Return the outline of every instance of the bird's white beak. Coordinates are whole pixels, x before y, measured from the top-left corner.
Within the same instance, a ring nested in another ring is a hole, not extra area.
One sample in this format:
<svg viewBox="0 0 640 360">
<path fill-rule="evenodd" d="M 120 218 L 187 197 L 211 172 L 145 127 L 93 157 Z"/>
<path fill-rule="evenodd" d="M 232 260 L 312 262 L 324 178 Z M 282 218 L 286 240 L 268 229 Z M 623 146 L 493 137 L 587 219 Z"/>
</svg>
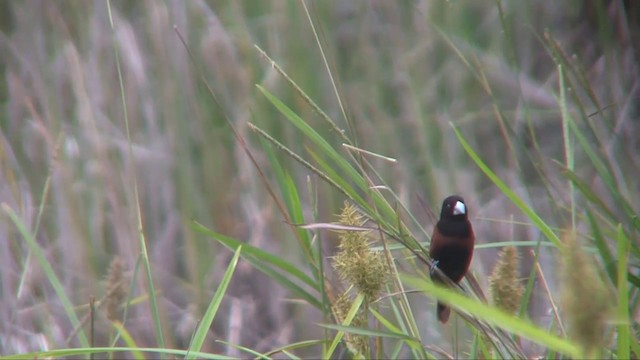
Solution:
<svg viewBox="0 0 640 360">
<path fill-rule="evenodd" d="M 453 215 L 462 215 L 466 214 L 466 207 L 464 203 L 460 201 L 457 201 L 453 209 Z"/>
</svg>

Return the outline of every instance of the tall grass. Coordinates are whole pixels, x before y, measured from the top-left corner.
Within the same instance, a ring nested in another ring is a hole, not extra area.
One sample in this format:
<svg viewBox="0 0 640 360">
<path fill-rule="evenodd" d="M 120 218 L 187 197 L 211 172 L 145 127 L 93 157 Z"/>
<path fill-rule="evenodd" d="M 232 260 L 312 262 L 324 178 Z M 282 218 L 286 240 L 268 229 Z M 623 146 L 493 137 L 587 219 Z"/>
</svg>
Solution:
<svg viewBox="0 0 640 360">
<path fill-rule="evenodd" d="M 3 2 L 1 8 L 2 117 L 0 121 L 0 197 L 3 220 L 0 224 L 0 355 L 15 357 L 111 356 L 148 357 L 434 357 L 639 357 L 638 320 L 639 149 L 638 98 L 637 6 L 620 2 L 396 2 L 196 1 L 148 2 Z M 470 275 L 460 288 L 436 286 L 429 279 L 428 239 L 442 198 L 456 192 L 466 198 L 478 241 Z M 334 269 L 332 257 L 344 231 L 360 233 L 387 264 L 388 279 L 379 298 L 368 298 Z M 517 313 L 508 313 L 492 303 L 488 280 L 500 248 L 514 245 L 520 254 L 519 281 L 524 290 Z M 126 297 L 114 307 L 114 276 L 106 276 L 115 258 L 122 259 Z M 435 299 L 449 302 L 457 313 L 445 327 L 435 320 Z M 346 201 L 365 219 L 363 227 L 337 223 Z"/>
</svg>

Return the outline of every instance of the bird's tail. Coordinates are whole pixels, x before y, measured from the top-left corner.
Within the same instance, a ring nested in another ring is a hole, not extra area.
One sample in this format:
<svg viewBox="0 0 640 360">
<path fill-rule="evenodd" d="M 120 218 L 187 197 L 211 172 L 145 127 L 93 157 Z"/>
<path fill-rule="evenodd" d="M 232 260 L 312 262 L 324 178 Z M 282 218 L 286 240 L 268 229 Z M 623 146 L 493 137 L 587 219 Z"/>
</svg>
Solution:
<svg viewBox="0 0 640 360">
<path fill-rule="evenodd" d="M 439 321 L 444 324 L 448 321 L 451 311 L 451 309 L 447 306 L 439 302 L 437 304 L 437 316 Z"/>
</svg>

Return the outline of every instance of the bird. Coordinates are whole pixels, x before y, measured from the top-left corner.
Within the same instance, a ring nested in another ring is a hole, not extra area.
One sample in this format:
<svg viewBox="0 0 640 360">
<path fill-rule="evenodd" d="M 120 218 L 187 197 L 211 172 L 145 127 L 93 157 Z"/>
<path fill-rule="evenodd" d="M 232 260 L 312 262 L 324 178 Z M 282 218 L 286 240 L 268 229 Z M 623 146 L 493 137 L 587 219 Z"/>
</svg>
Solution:
<svg viewBox="0 0 640 360">
<path fill-rule="evenodd" d="M 475 238 L 472 226 L 468 218 L 468 209 L 463 198 L 457 195 L 451 195 L 444 199 L 439 219 L 434 228 L 429 249 L 429 255 L 432 260 L 431 279 L 442 284 L 443 281 L 435 271 L 436 267 L 445 275 L 455 283 L 459 283 L 468 271 L 473 255 Z M 448 321 L 451 311 L 449 307 L 438 301 L 437 306 L 437 316 L 439 321 L 444 324 Z"/>
</svg>

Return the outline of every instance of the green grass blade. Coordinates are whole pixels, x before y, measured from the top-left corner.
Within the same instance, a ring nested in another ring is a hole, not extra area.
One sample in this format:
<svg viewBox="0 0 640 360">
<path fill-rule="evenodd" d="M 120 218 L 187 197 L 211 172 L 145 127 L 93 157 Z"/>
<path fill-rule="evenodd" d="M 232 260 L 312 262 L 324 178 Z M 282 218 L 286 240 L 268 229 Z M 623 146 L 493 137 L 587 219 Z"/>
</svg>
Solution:
<svg viewBox="0 0 640 360">
<path fill-rule="evenodd" d="M 240 246 L 244 246 L 243 255 L 249 255 L 254 256 L 258 259 L 276 267 L 297 278 L 315 289 L 317 285 L 316 282 L 303 272 L 296 266 L 284 260 L 280 257 L 269 253 L 265 251 L 213 231 L 196 221 L 193 221 L 194 229 L 204 234 L 217 240 L 234 251 Z"/>
<path fill-rule="evenodd" d="M 193 225 L 195 230 L 215 239 L 233 251 L 236 251 L 238 247 L 243 246 L 243 258 L 249 262 L 256 268 L 266 274 L 297 295 L 318 308 L 321 308 L 321 302 L 317 298 L 289 279 L 292 276 L 298 279 L 312 288 L 319 291 L 320 285 L 294 265 L 277 256 L 260 249 L 239 241 L 212 231 L 194 220 Z M 288 275 L 284 276 L 272 268 L 276 268 Z"/>
<path fill-rule="evenodd" d="M 538 274 L 537 267 L 539 263 L 539 259 L 541 246 L 541 241 L 538 241 L 538 246 L 532 251 L 533 259 L 529 272 L 530 276 L 529 276 L 522 296 L 521 301 L 519 312 L 520 316 L 524 316 L 526 313 L 533 294 L 534 287 L 538 280 Z"/>
<path fill-rule="evenodd" d="M 405 332 L 388 320 L 380 313 L 374 310 L 375 309 L 370 309 L 370 311 L 383 327 L 387 328 L 390 332 L 397 333 L 405 333 Z"/>
<path fill-rule="evenodd" d="M 92 354 L 113 353 L 123 353 L 122 357 L 117 356 L 114 358 L 124 358 L 125 353 L 141 352 L 156 355 L 148 358 L 158 358 L 158 355 L 169 355 L 183 357 L 189 354 L 188 350 L 160 348 L 142 348 L 120 347 L 100 347 L 88 348 L 83 348 L 59 349 L 54 350 L 19 354 L 13 354 L 6 357 L 0 356 L 0 359 L 22 360 L 26 360 L 48 358 L 76 358 L 82 356 L 88 356 Z M 195 352 L 193 355 L 200 359 L 208 359 L 215 360 L 219 359 L 226 360 L 235 360 L 236 358 L 223 355 L 200 352 Z"/>
<path fill-rule="evenodd" d="M 415 355 L 415 351 L 418 351 L 418 354 L 421 354 L 423 358 L 426 356 L 423 346 L 421 344 L 420 339 L 416 339 L 415 337 L 408 335 L 406 331 L 396 326 L 381 314 L 373 309 L 369 309 L 374 316 L 380 323 L 384 328 L 388 329 L 388 332 L 385 332 L 383 336 L 390 334 L 398 334 L 403 335 L 403 340 L 409 340 L 405 342 L 413 349 Z M 395 316 L 398 318 L 398 315 Z"/>
<path fill-rule="evenodd" d="M 356 203 L 361 204 L 366 203 L 364 199 L 360 195 L 348 182 L 345 178 L 341 177 L 337 172 L 334 167 L 324 160 L 321 156 L 311 149 L 307 149 L 307 152 L 312 158 L 316 163 L 319 169 L 329 178 L 334 182 L 335 186 Z"/>
<path fill-rule="evenodd" d="M 344 320 L 342 324 L 344 326 L 350 325 L 352 321 L 356 315 L 362 304 L 364 300 L 364 296 L 362 294 L 358 294 Z M 345 333 L 344 330 L 338 330 L 331 344 L 327 350 L 327 352 L 322 357 L 327 359 L 332 357 L 338 345 L 342 339 Z"/>
<path fill-rule="evenodd" d="M 137 349 L 138 347 L 133 338 L 127 329 L 119 322 L 112 322 L 113 327 L 117 330 L 118 337 L 121 337 L 129 348 Z M 134 358 L 140 360 L 144 360 L 145 358 L 144 354 L 139 350 L 133 350 L 132 354 Z"/>
<path fill-rule="evenodd" d="M 265 360 L 271 359 L 270 357 L 260 353 L 254 350 L 247 347 L 227 342 L 228 341 L 217 340 L 218 343 L 226 345 L 226 346 L 234 348 L 247 353 L 254 357 L 254 359 L 267 359 Z"/>
<path fill-rule="evenodd" d="M 144 267 L 149 291 L 149 302 L 152 310 L 155 330 L 156 334 L 156 338 L 158 342 L 158 346 L 162 348 L 165 347 L 164 342 L 164 337 L 161 324 L 157 301 L 157 293 L 154 286 L 152 272 L 145 241 L 144 235 L 140 231 L 141 254 L 141 258 L 143 266 Z"/>
<path fill-rule="evenodd" d="M 137 227 L 139 244 L 146 273 L 150 304 L 153 316 L 156 339 L 160 347 L 165 347 L 165 343 L 162 328 L 156 294 L 147 248 L 145 236 L 143 229 L 142 213 L 136 171 L 136 165 L 131 166 L 133 184 L 134 200 L 136 213 Z M 113 48 L 121 101 L 122 107 L 125 111 L 123 111 L 123 118 L 125 126 L 127 138 L 127 146 L 129 158 L 133 162 L 133 145 L 128 115 L 128 108 L 125 94 L 123 73 L 121 67 L 120 55 L 115 39 L 115 30 L 110 1 L 107 1 L 107 7 L 109 23 L 114 37 Z"/>
<path fill-rule="evenodd" d="M 335 181 L 345 184 L 342 178 L 331 168 L 330 174 L 334 174 L 334 176 L 330 176 L 307 161 L 287 147 L 272 137 L 263 130 L 255 125 L 250 123 L 249 128 L 256 132 L 296 161 L 305 167 L 325 181 L 348 197 L 352 199 L 355 192 L 351 186 L 343 187 Z"/>
<path fill-rule="evenodd" d="M 569 340 L 563 339 L 537 326 L 530 322 L 508 314 L 498 309 L 473 299 L 467 297 L 450 289 L 436 285 L 432 282 L 422 278 L 409 276 L 401 274 L 401 277 L 405 283 L 436 298 L 464 311 L 468 313 L 477 319 L 539 344 L 556 351 L 575 358 L 579 358 L 583 355 L 580 347 Z"/>
<path fill-rule="evenodd" d="M 331 184 L 351 198 L 362 207 L 361 208 L 367 211 L 368 215 L 377 221 L 394 218 L 394 210 L 377 191 L 372 191 L 363 176 L 346 160 L 344 156 L 337 151 L 320 135 L 299 116 L 286 105 L 263 87 L 258 85 L 257 87 L 272 105 L 277 109 L 299 130 L 320 149 L 321 154 L 327 156 L 335 165 L 329 164 L 321 160 L 321 157 L 316 154 L 310 148 L 308 150 L 317 162 L 321 162 L 324 166 L 321 166 L 322 170 L 327 174 Z M 376 213 L 367 202 L 363 200 L 349 184 L 348 181 L 352 182 L 359 191 L 371 195 L 376 207 L 382 216 L 376 216 Z M 335 164 L 340 171 L 344 172 L 344 176 L 339 176 Z"/>
<path fill-rule="evenodd" d="M 236 267 L 242 251 L 242 246 L 239 246 L 236 251 L 210 303 L 204 315 L 199 324 L 189 348 L 189 353 L 186 358 L 192 359 L 197 356 L 192 352 L 199 352 L 203 345 L 207 334 L 209 330 L 223 298 L 226 293 L 229 284 Z"/>
<path fill-rule="evenodd" d="M 417 342 L 419 345 L 419 340 L 405 334 L 397 332 L 374 330 L 366 328 L 361 328 L 341 325 L 329 324 L 318 324 L 321 326 L 326 328 L 344 332 L 356 335 L 360 335 L 372 337 L 376 337 L 391 338 L 414 342 Z"/>
<path fill-rule="evenodd" d="M 397 234 L 396 228 L 387 221 L 390 219 L 397 219 L 394 211 L 380 194 L 375 191 L 366 190 L 373 200 L 375 208 L 370 205 L 354 188 L 350 186 L 347 179 L 340 176 L 331 165 L 322 159 L 322 157 L 309 148 L 307 151 L 317 164 L 320 169 L 329 176 L 338 187 L 342 191 L 352 200 L 359 205 L 360 209 L 370 218 L 372 219 L 383 228 L 393 234 Z M 376 212 L 376 208 L 380 213 Z M 365 180 L 360 177 L 360 180 Z"/>
<path fill-rule="evenodd" d="M 327 342 L 327 340 L 305 340 L 297 342 L 288 344 L 278 348 L 272 350 L 264 354 L 266 356 L 271 356 L 278 353 L 288 351 L 309 347 L 323 344 Z"/>
<path fill-rule="evenodd" d="M 626 220 L 637 229 L 640 229 L 637 220 L 637 218 L 634 211 L 619 189 L 611 167 L 606 161 L 602 160 L 598 154 L 597 150 L 593 149 L 592 144 L 582 133 L 578 127 L 574 122 L 570 122 L 569 124 L 576 139 L 596 170 L 599 176 L 609 191 L 610 196 L 614 200 L 617 207 L 621 209 L 627 218 Z"/>
<path fill-rule="evenodd" d="M 274 354 L 283 353 L 288 354 L 289 351 L 295 350 L 318 345 L 321 345 L 327 342 L 326 340 L 307 340 L 303 341 L 292 343 L 286 345 L 269 351 L 265 353 L 260 353 L 254 350 L 247 347 L 229 343 L 225 341 L 216 341 L 218 342 L 235 348 L 246 352 L 252 355 L 257 359 L 271 359 Z"/>
<path fill-rule="evenodd" d="M 593 190 L 592 186 L 588 184 L 577 176 L 574 172 L 568 169 L 563 169 L 562 174 L 569 179 L 571 183 L 575 186 L 586 199 L 598 208 L 610 219 L 614 219 L 615 217 L 614 213 L 611 211 L 601 198 L 596 195 Z"/>
<path fill-rule="evenodd" d="M 558 101 L 561 111 L 563 142 L 566 166 L 569 171 L 573 172 L 575 169 L 574 150 L 572 145 L 571 136 L 571 132 L 569 128 L 569 123 L 573 123 L 573 120 L 567 108 L 567 105 L 565 91 L 564 73 L 562 65 L 558 65 L 560 97 Z M 570 180 L 568 185 L 569 189 L 569 194 L 571 214 L 571 226 L 573 232 L 576 228 L 576 220 L 575 193 L 573 184 Z"/>
<path fill-rule="evenodd" d="M 631 349 L 635 355 L 635 358 L 639 358 L 640 356 L 640 341 L 639 343 L 637 339 L 635 341 L 631 341 L 630 344 Z"/>
<path fill-rule="evenodd" d="M 284 202 L 287 207 L 291 221 L 295 224 L 301 224 L 305 222 L 301 202 L 296 185 L 290 175 L 283 168 L 277 158 L 273 150 L 264 139 L 261 139 L 264 151 L 269 160 L 270 166 L 276 177 Z M 301 241 L 303 252 L 309 261 L 314 261 L 311 248 L 309 232 L 296 227 L 297 236 Z"/>
<path fill-rule="evenodd" d="M 599 226 L 594 216 L 588 207 L 586 210 L 586 217 L 589 224 L 596 248 L 598 254 L 601 258 L 602 263 L 612 283 L 617 281 L 617 276 L 616 261 L 612 254 Z"/>
<path fill-rule="evenodd" d="M 331 127 L 340 138 L 346 142 L 351 143 L 351 141 L 342 130 L 337 125 L 313 99 L 303 91 L 301 87 L 274 61 L 259 45 L 253 45 L 256 49 L 271 65 L 278 73 L 280 73 L 287 82 L 312 108 L 314 112 L 317 112 L 324 121 L 331 126 Z M 345 115 L 344 117 L 348 124 L 349 118 Z"/>
<path fill-rule="evenodd" d="M 618 269 L 617 270 L 618 275 L 617 284 L 617 332 L 617 358 L 622 359 L 630 359 L 630 326 L 629 309 L 628 288 L 627 269 L 629 250 L 629 241 L 625 235 L 621 225 L 618 225 L 617 238 Z"/>
<path fill-rule="evenodd" d="M 450 123 L 459 141 L 467 153 L 476 164 L 495 185 L 521 210 L 532 222 L 552 243 L 558 247 L 561 245 L 559 238 L 545 222 L 538 216 L 536 212 L 532 209 L 505 183 L 492 171 L 471 147 L 453 123 Z"/>
<path fill-rule="evenodd" d="M 289 279 L 289 274 L 283 274 L 266 265 L 262 262 L 250 256 L 243 258 L 250 263 L 257 269 L 290 291 L 295 296 L 297 296 L 311 305 L 319 309 L 323 309 L 321 301 L 310 293 L 294 282 Z"/>
<path fill-rule="evenodd" d="M 56 294 L 60 300 L 67 315 L 73 327 L 79 330 L 77 335 L 81 345 L 88 348 L 89 343 L 75 311 L 74 306 L 68 297 L 63 286 L 55 272 L 51 264 L 47 259 L 43 250 L 29 231 L 26 226 L 13 210 L 5 203 L 1 203 L 1 208 L 6 213 L 17 228 L 28 245 L 53 288 Z"/>
<path fill-rule="evenodd" d="M 258 88 L 267 99 L 295 126 L 309 139 L 321 149 L 323 154 L 327 155 L 329 158 L 337 164 L 339 168 L 345 172 L 347 178 L 355 182 L 361 190 L 365 191 L 367 186 L 362 177 L 349 163 L 343 156 L 339 153 L 320 135 L 300 117 L 287 106 L 263 87 L 258 85 Z"/>
</svg>

